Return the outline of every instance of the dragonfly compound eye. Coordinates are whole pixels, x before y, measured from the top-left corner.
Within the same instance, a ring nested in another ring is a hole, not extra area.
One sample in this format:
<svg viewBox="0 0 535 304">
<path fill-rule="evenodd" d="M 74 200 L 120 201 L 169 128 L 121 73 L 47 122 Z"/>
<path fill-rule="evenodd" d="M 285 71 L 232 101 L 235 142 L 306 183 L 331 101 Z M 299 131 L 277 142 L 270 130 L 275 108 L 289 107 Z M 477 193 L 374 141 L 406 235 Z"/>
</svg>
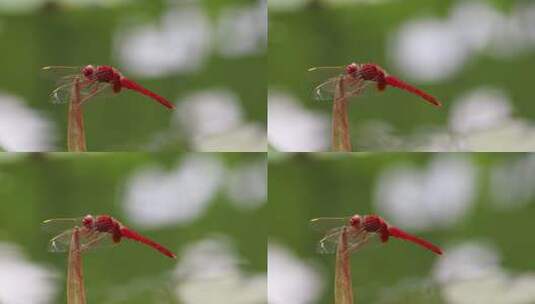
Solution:
<svg viewBox="0 0 535 304">
<path fill-rule="evenodd" d="M 94 223 L 94 219 L 93 216 L 89 215 L 87 215 L 83 218 L 82 223 L 85 227 L 92 227 Z"/>
<path fill-rule="evenodd" d="M 92 65 L 89 65 L 85 66 L 82 70 L 83 75 L 86 77 L 90 77 L 94 74 L 95 70 L 93 66 Z"/>
<path fill-rule="evenodd" d="M 350 221 L 350 225 L 356 228 L 358 228 L 359 225 L 360 227 L 361 221 L 361 217 L 359 215 L 355 215 L 351 217 Z"/>
<path fill-rule="evenodd" d="M 358 68 L 356 63 L 352 63 L 348 65 L 347 65 L 345 69 L 347 74 L 352 74 L 356 72 Z"/>
</svg>

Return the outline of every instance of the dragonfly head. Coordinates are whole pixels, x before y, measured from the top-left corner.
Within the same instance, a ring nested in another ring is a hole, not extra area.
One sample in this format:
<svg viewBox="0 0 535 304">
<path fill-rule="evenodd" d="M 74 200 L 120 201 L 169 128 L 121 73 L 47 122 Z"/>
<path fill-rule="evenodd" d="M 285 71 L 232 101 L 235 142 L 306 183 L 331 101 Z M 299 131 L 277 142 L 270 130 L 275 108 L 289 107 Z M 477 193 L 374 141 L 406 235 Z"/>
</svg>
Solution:
<svg viewBox="0 0 535 304">
<path fill-rule="evenodd" d="M 355 215 L 351 217 L 350 221 L 350 225 L 355 228 L 358 229 L 360 226 L 362 222 L 362 219 L 360 215 Z"/>
<path fill-rule="evenodd" d="M 82 73 L 85 77 L 90 78 L 94 75 L 95 71 L 95 67 L 92 65 L 86 65 L 86 66 L 82 68 Z"/>
<path fill-rule="evenodd" d="M 91 229 L 93 226 L 95 222 L 95 220 L 93 216 L 88 214 L 82 219 L 82 223 L 84 227 Z"/>
<path fill-rule="evenodd" d="M 350 75 L 356 72 L 357 72 L 358 68 L 357 64 L 356 63 L 352 63 L 348 65 L 345 68 L 346 73 Z"/>
</svg>

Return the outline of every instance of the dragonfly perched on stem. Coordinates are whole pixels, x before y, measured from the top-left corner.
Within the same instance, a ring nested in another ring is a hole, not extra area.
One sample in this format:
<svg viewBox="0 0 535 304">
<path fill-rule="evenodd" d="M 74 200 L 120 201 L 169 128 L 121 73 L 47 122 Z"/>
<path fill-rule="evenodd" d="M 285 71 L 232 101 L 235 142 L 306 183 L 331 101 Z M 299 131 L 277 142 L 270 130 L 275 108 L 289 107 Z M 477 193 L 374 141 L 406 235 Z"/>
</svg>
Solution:
<svg viewBox="0 0 535 304">
<path fill-rule="evenodd" d="M 60 66 L 48 66 L 43 68 L 44 71 L 71 71 L 71 74 L 60 78 L 60 86 L 53 90 L 51 94 L 52 99 L 57 102 L 64 103 L 69 101 L 70 90 L 76 78 L 80 81 L 80 92 L 82 96 L 80 104 L 84 103 L 94 96 L 109 88 L 115 93 L 119 93 L 124 89 L 131 90 L 146 96 L 159 103 L 169 109 L 174 109 L 175 105 L 163 97 L 147 89 L 136 82 L 126 77 L 117 69 L 111 66 L 105 65 L 87 65 L 81 68 L 80 67 Z"/>
<path fill-rule="evenodd" d="M 321 253 L 334 253 L 339 245 L 340 239 L 340 234 L 345 230 L 347 234 L 347 250 L 351 253 L 355 252 L 362 248 L 371 238 L 378 237 L 382 243 L 385 243 L 392 237 L 410 242 L 426 249 L 438 255 L 443 253 L 442 249 L 435 245 L 423 239 L 408 233 L 398 228 L 387 223 L 384 219 L 377 215 L 360 215 L 356 214 L 351 217 L 333 218 L 317 218 L 310 221 L 312 228 L 325 233 L 323 237 L 319 242 L 317 250 Z"/>
<path fill-rule="evenodd" d="M 315 98 L 319 100 L 332 99 L 341 82 L 345 92 L 340 98 L 348 98 L 362 94 L 367 85 L 374 83 L 379 91 L 383 91 L 389 86 L 403 90 L 416 95 L 432 105 L 438 107 L 442 105 L 438 99 L 431 95 L 405 82 L 394 76 L 388 74 L 384 69 L 377 65 L 372 63 L 364 63 L 360 64 L 352 63 L 344 67 L 343 66 L 323 67 L 313 67 L 307 71 L 314 71 L 324 69 L 332 69 L 341 71 L 338 75 L 328 79 L 314 88 L 314 92 Z"/>
<path fill-rule="evenodd" d="M 167 248 L 127 227 L 114 218 L 108 215 L 99 215 L 97 216 L 87 215 L 82 218 L 72 218 L 52 219 L 46 220 L 42 223 L 44 230 L 55 231 L 60 230 L 61 233 L 53 237 L 49 243 L 49 251 L 56 252 L 64 252 L 69 250 L 74 229 L 79 229 L 80 251 L 83 252 L 104 245 L 117 244 L 124 238 L 136 241 L 154 249 L 166 256 L 174 259 L 177 256 Z"/>
</svg>

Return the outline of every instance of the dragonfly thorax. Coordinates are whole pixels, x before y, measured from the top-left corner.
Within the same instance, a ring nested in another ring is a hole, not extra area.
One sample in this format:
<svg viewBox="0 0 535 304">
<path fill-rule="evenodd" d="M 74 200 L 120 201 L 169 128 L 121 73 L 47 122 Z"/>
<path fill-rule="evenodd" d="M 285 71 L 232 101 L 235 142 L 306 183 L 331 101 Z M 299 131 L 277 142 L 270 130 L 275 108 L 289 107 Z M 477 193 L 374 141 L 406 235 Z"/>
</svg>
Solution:
<svg viewBox="0 0 535 304">
<path fill-rule="evenodd" d="M 366 216 L 364 220 L 363 225 L 366 230 L 367 231 L 372 232 L 376 232 L 382 229 L 384 224 L 380 217 L 373 215 L 368 215 L 370 216 Z"/>
<path fill-rule="evenodd" d="M 365 230 L 369 232 L 374 232 L 379 234 L 382 242 L 384 242 L 388 241 L 390 234 L 389 236 L 388 226 L 386 222 L 380 217 L 376 215 L 368 215 L 364 217 L 363 225 Z"/>
<path fill-rule="evenodd" d="M 118 71 L 116 71 L 113 67 L 109 66 L 101 65 L 103 66 L 99 66 L 95 69 L 94 76 L 99 82 L 118 83 L 120 79 L 121 76 Z"/>
<path fill-rule="evenodd" d="M 386 73 L 383 69 L 378 66 L 374 64 L 368 64 L 370 63 L 366 64 L 362 64 L 360 67 L 359 72 L 360 77 L 365 80 L 375 81 L 379 83 L 383 83 L 385 81 Z"/>
</svg>

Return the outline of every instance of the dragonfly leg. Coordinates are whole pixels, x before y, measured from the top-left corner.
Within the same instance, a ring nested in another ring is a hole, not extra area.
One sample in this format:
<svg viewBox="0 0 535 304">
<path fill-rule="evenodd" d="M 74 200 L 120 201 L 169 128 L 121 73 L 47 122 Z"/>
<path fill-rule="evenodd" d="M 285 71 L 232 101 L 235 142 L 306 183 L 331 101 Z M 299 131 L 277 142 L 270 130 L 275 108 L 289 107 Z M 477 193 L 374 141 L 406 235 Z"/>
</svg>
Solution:
<svg viewBox="0 0 535 304">
<path fill-rule="evenodd" d="M 83 104 L 92 97 L 99 93 L 107 87 L 105 86 L 100 86 L 100 83 L 97 82 L 93 88 L 91 89 L 91 93 L 83 98 L 80 103 L 81 104 Z"/>
<path fill-rule="evenodd" d="M 367 235 L 362 238 L 362 241 L 356 243 L 350 246 L 347 250 L 350 252 L 354 252 L 361 248 L 363 246 L 367 243 L 369 239 L 369 235 L 365 234 Z"/>
<path fill-rule="evenodd" d="M 85 244 L 82 245 L 81 250 L 82 252 L 87 250 L 92 246 L 96 244 L 100 241 L 101 237 L 96 231 L 92 230 L 86 233 L 88 234 L 84 237 L 88 240 Z"/>
</svg>

